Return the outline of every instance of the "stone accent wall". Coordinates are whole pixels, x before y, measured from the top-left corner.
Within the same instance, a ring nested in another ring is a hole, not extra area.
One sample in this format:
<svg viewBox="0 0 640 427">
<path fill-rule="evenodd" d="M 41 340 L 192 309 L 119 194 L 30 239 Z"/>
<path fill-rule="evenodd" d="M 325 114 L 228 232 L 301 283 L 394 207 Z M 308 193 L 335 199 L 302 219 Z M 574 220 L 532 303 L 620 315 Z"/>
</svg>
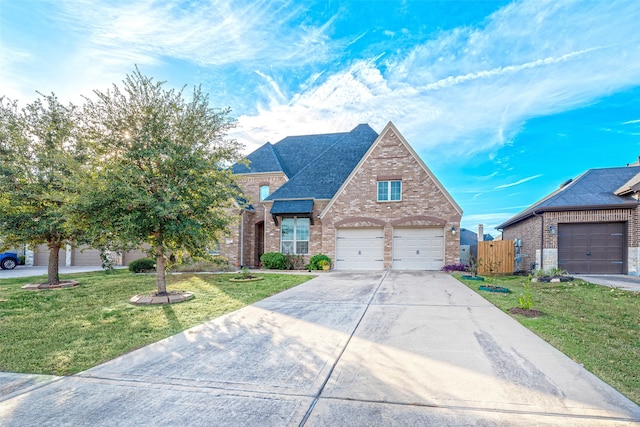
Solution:
<svg viewBox="0 0 640 427">
<path fill-rule="evenodd" d="M 458 232 L 461 216 L 450 201 L 392 128 L 388 130 L 381 138 L 352 178 L 337 197 L 329 210 L 323 217 L 323 252 L 335 260 L 335 229 L 342 227 L 384 227 L 385 247 L 384 264 L 385 268 L 392 268 L 392 235 L 394 227 L 409 226 L 432 226 L 443 227 L 445 231 L 445 264 L 459 263 L 459 233 L 453 235 L 450 230 L 454 226 Z M 402 180 L 402 201 L 377 202 L 377 180 L 386 180 L 386 176 Z"/>
</svg>

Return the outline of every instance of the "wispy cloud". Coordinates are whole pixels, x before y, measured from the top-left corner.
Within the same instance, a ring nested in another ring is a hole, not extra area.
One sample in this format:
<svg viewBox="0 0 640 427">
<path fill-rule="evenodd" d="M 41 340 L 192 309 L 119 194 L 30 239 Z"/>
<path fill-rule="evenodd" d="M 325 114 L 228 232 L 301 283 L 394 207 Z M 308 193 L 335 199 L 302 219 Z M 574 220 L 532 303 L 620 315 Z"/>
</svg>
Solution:
<svg viewBox="0 0 640 427">
<path fill-rule="evenodd" d="M 521 179 L 515 182 L 510 183 L 501 185 L 494 187 L 497 189 L 502 189 L 511 187 L 519 185 L 532 180 L 544 176 L 541 174 L 537 174 L 539 175 L 536 175 Z"/>
<path fill-rule="evenodd" d="M 290 101 L 250 115 L 240 117 L 240 136 L 248 141 L 276 140 L 285 135 L 281 129 L 293 127 L 299 132 L 346 130 L 359 122 L 368 122 L 380 130 L 388 120 L 393 120 L 419 151 L 427 150 L 446 159 L 465 157 L 509 142 L 521 129 L 526 120 L 579 107 L 611 93 L 635 85 L 640 79 L 640 44 L 636 29 L 640 16 L 640 8 L 635 2 L 561 2 L 533 0 L 513 3 L 489 17 L 482 28 L 460 28 L 446 32 L 407 51 L 401 51 L 377 60 L 355 61 L 341 71 L 325 76 L 314 86 L 292 96 Z"/>
<path fill-rule="evenodd" d="M 636 120 L 630 120 L 622 123 L 622 125 L 635 124 L 636 124 L 640 123 L 640 119 Z"/>
</svg>

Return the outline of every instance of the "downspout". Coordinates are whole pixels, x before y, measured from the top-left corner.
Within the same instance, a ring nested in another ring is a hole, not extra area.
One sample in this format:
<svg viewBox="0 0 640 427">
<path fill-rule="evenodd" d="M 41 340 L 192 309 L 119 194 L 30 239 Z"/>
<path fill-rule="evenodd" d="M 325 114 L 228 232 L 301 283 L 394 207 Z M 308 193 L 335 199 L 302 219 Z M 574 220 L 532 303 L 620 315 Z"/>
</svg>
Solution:
<svg viewBox="0 0 640 427">
<path fill-rule="evenodd" d="M 240 259 L 239 266 L 242 268 L 244 265 L 243 254 L 244 256 L 244 217 L 245 211 L 246 210 L 242 209 L 241 218 L 240 240 L 240 256 L 239 261 Z"/>
</svg>

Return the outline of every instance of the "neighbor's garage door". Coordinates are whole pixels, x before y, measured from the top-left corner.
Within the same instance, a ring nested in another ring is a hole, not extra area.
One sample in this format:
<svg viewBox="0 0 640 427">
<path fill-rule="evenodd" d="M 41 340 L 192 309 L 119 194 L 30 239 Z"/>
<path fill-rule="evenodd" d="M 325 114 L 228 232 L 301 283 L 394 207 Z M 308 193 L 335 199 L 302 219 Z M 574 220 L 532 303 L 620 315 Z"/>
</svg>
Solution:
<svg viewBox="0 0 640 427">
<path fill-rule="evenodd" d="M 624 274 L 624 263 L 626 240 L 626 223 L 580 223 L 578 224 L 558 224 L 558 267 L 570 273 L 597 274 Z"/>
<path fill-rule="evenodd" d="M 96 249 L 91 249 L 84 245 L 80 247 L 75 249 L 73 253 L 72 265 L 77 266 L 100 266 L 102 262 L 100 256 L 100 250 Z"/>
<path fill-rule="evenodd" d="M 382 270 L 384 267 L 384 238 L 382 229 L 374 228 L 353 228 L 351 229 L 337 229 L 336 246 L 336 259 L 335 268 L 339 270 Z"/>
<path fill-rule="evenodd" d="M 393 269 L 398 270 L 439 270 L 444 264 L 444 228 L 396 228 L 393 233 Z"/>
</svg>

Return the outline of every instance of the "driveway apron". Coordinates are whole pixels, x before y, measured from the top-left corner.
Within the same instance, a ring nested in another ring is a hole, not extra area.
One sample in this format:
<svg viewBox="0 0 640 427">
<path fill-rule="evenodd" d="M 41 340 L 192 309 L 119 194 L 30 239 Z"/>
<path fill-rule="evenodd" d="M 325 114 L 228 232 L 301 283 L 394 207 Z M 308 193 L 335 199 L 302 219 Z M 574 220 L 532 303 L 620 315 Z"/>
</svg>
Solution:
<svg viewBox="0 0 640 427">
<path fill-rule="evenodd" d="M 57 426 L 173 426 L 470 425 L 636 425 L 640 420 L 640 408 L 450 276 L 435 272 L 391 272 L 367 273 L 328 273 L 297 287 L 71 377 L 41 382 L 0 396 L 0 426 L 46 425 Z"/>
</svg>

